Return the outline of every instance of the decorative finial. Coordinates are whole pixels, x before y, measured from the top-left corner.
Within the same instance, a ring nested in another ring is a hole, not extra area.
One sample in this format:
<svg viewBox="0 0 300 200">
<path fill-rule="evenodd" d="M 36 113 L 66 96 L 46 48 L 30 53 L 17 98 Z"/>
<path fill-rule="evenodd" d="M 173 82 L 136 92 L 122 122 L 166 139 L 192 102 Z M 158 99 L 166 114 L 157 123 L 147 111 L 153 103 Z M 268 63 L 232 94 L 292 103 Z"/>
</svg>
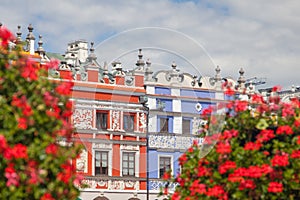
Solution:
<svg viewBox="0 0 300 200">
<path fill-rule="evenodd" d="M 16 34 L 17 36 L 17 42 L 21 42 L 22 41 L 21 36 L 22 35 L 21 30 L 21 26 L 19 25 L 17 26 L 18 30 Z"/>
<path fill-rule="evenodd" d="M 239 77 L 237 82 L 238 82 L 239 85 L 238 85 L 240 89 L 244 89 L 246 80 L 245 81 L 244 74 L 245 73 L 243 68 L 242 67 L 239 71 L 240 77 Z"/>
<path fill-rule="evenodd" d="M 26 38 L 26 39 L 31 40 L 35 40 L 35 38 L 32 32 L 33 32 L 33 29 L 32 24 L 29 24 L 28 29 L 29 32 Z"/>
<path fill-rule="evenodd" d="M 137 62 L 136 61 L 136 66 L 141 66 L 142 68 L 145 64 L 143 60 L 142 61 L 143 56 L 142 53 L 142 49 L 139 49 L 139 51 L 138 58 L 139 58 Z"/>
<path fill-rule="evenodd" d="M 94 46 L 94 42 L 91 42 L 90 52 L 90 56 L 89 54 L 88 59 L 92 60 L 96 60 L 97 58 L 97 57 L 94 52 L 95 51 Z"/>
<path fill-rule="evenodd" d="M 42 46 L 43 45 L 42 36 L 43 35 L 39 35 L 39 39 L 38 43 L 39 47 L 38 47 L 37 51 L 41 53 L 45 51 L 44 50 Z"/>
<path fill-rule="evenodd" d="M 150 67 L 151 66 L 151 62 L 149 58 L 148 58 L 146 62 L 147 67 Z"/>
<path fill-rule="evenodd" d="M 221 70 L 219 66 L 217 66 L 215 70 L 216 71 L 215 80 L 216 81 L 221 81 L 222 79 L 220 73 Z"/>
<path fill-rule="evenodd" d="M 173 61 L 172 65 L 171 65 L 174 71 L 175 70 L 176 70 L 177 65 L 175 65 L 177 64 Z"/>
</svg>

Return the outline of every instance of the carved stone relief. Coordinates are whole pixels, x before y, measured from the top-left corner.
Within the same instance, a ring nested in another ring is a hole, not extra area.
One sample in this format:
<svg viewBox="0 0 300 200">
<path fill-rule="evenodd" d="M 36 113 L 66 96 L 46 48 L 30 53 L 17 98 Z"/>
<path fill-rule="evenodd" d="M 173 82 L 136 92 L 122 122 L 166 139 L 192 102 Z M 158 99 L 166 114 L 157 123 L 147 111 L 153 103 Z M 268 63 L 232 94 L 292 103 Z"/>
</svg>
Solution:
<svg viewBox="0 0 300 200">
<path fill-rule="evenodd" d="M 87 173 L 87 166 L 88 158 L 88 154 L 86 150 L 83 150 L 80 154 L 78 159 L 76 161 L 76 168 L 77 172 L 80 172 Z"/>
</svg>

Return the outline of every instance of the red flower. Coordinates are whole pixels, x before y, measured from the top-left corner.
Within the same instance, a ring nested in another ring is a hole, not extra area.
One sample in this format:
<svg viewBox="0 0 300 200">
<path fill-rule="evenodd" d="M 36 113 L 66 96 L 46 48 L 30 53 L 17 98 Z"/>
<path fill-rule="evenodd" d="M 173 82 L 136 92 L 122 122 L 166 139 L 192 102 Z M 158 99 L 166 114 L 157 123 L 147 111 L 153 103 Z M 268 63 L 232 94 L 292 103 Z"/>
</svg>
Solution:
<svg viewBox="0 0 300 200">
<path fill-rule="evenodd" d="M 171 200 L 180 200 L 180 198 L 181 198 L 179 193 L 178 192 L 174 192 L 174 193 L 171 198 Z"/>
<path fill-rule="evenodd" d="M 228 161 L 230 160 L 227 161 L 226 160 L 223 164 L 219 166 L 219 170 L 220 174 L 223 174 L 227 172 L 228 170 L 236 168 L 236 163 L 232 161 Z"/>
<path fill-rule="evenodd" d="M 9 41 L 14 39 L 14 35 L 7 29 L 5 27 L 1 27 L 0 30 L 1 45 L 4 47 L 8 47 L 7 46 L 9 42 Z"/>
<path fill-rule="evenodd" d="M 59 180 L 65 183 L 66 184 L 68 184 L 74 172 L 74 169 L 70 163 L 66 163 L 68 164 L 62 164 L 61 167 L 63 168 L 63 172 L 58 173 L 57 177 L 58 179 Z"/>
<path fill-rule="evenodd" d="M 0 134 L 0 152 L 5 151 L 8 146 L 7 147 L 7 142 L 5 136 Z"/>
<path fill-rule="evenodd" d="M 261 131 L 256 137 L 258 142 L 264 142 L 268 141 L 273 138 L 275 137 L 274 131 L 272 130 L 265 129 Z"/>
<path fill-rule="evenodd" d="M 235 92 L 231 87 L 227 87 L 225 90 L 224 94 L 229 96 L 233 96 L 235 93 Z"/>
<path fill-rule="evenodd" d="M 231 130 L 226 130 L 222 133 L 221 138 L 222 139 L 224 140 L 234 138 L 232 137 L 237 137 L 238 133 L 238 131 L 233 129 Z"/>
<path fill-rule="evenodd" d="M 16 172 L 14 168 L 14 166 L 11 162 L 5 169 L 5 176 L 7 179 L 6 185 L 7 187 L 14 186 L 18 186 L 19 184 L 19 176 Z"/>
<path fill-rule="evenodd" d="M 290 157 L 295 159 L 296 158 L 300 158 L 300 150 L 294 150 L 291 155 L 292 156 Z"/>
<path fill-rule="evenodd" d="M 229 182 L 240 182 L 244 180 L 244 178 L 240 176 L 236 176 L 235 174 L 229 174 L 228 179 Z"/>
<path fill-rule="evenodd" d="M 198 175 L 199 177 L 208 175 L 209 172 L 207 168 L 202 166 L 199 166 L 198 169 L 197 177 Z"/>
<path fill-rule="evenodd" d="M 272 88 L 272 92 L 279 92 L 281 90 L 281 86 L 277 86 L 279 85 L 275 86 Z"/>
<path fill-rule="evenodd" d="M 216 149 L 217 147 L 216 151 L 217 153 L 222 154 L 230 153 L 231 151 L 231 147 L 229 143 L 221 143 L 221 142 L 217 144 Z"/>
<path fill-rule="evenodd" d="M 287 166 L 289 163 L 288 156 L 287 154 L 285 155 L 275 155 L 271 161 L 273 167 L 274 166 Z"/>
<path fill-rule="evenodd" d="M 246 101 L 236 101 L 235 104 L 235 111 L 237 112 L 241 112 L 247 110 L 248 106 L 248 102 Z"/>
<path fill-rule="evenodd" d="M 283 117 L 292 116 L 296 113 L 295 112 L 293 106 L 289 103 L 285 103 L 283 104 L 282 115 Z"/>
<path fill-rule="evenodd" d="M 46 192 L 41 198 L 40 200 L 55 200 L 50 193 Z"/>
<path fill-rule="evenodd" d="M 55 91 L 60 94 L 63 95 L 69 95 L 71 94 L 71 90 L 73 86 L 73 83 L 69 81 L 67 82 L 63 82 L 59 85 L 56 87 Z"/>
<path fill-rule="evenodd" d="M 188 160 L 186 154 L 185 153 L 183 154 L 179 157 L 179 164 L 182 165 L 184 164 L 182 163 L 184 163 Z"/>
<path fill-rule="evenodd" d="M 165 172 L 162 177 L 163 179 L 163 180 L 167 181 L 171 178 L 171 174 L 169 172 Z"/>
<path fill-rule="evenodd" d="M 26 79 L 35 80 L 39 79 L 38 78 L 37 73 L 38 69 L 34 62 L 32 60 L 28 59 L 27 61 L 26 59 L 26 67 L 25 65 L 22 71 L 21 76 Z"/>
<path fill-rule="evenodd" d="M 27 151 L 27 146 L 26 146 L 22 144 L 19 143 L 15 145 L 12 150 L 13 152 L 13 154 L 16 159 L 21 158 L 28 158 Z"/>
<path fill-rule="evenodd" d="M 296 127 L 300 127 L 300 119 L 296 119 L 294 122 L 294 126 Z"/>
<path fill-rule="evenodd" d="M 297 144 L 300 145 L 300 135 L 298 136 L 297 137 Z"/>
<path fill-rule="evenodd" d="M 223 190 L 222 186 L 216 185 L 211 188 L 208 188 L 206 195 L 208 196 L 219 197 L 220 197 L 225 194 L 224 189 Z"/>
<path fill-rule="evenodd" d="M 45 151 L 47 154 L 51 154 L 55 155 L 57 152 L 58 148 L 56 144 L 51 144 L 47 146 L 45 150 Z"/>
<path fill-rule="evenodd" d="M 28 116 L 27 117 L 32 115 L 33 113 L 32 109 L 30 105 L 26 103 L 22 111 L 24 116 Z"/>
<path fill-rule="evenodd" d="M 241 182 L 239 186 L 239 190 L 250 189 L 255 189 L 256 187 L 256 186 L 253 180 L 245 180 L 241 181 Z"/>
<path fill-rule="evenodd" d="M 252 102 L 254 103 L 258 103 L 259 104 L 264 102 L 263 97 L 261 95 L 257 94 L 253 94 L 251 97 Z"/>
<path fill-rule="evenodd" d="M 268 192 L 276 193 L 281 192 L 283 191 L 283 187 L 282 183 L 274 182 L 270 182 L 268 188 Z"/>
<path fill-rule="evenodd" d="M 26 118 L 19 118 L 18 121 L 18 128 L 25 130 L 27 127 L 27 122 Z"/>
<path fill-rule="evenodd" d="M 255 142 L 257 143 L 251 142 L 249 142 L 245 144 L 244 150 L 259 150 L 261 146 L 261 143 Z"/>
<path fill-rule="evenodd" d="M 282 125 L 284 126 L 279 126 L 276 132 L 278 134 L 285 134 L 283 133 L 289 134 L 293 134 L 293 132 L 292 128 L 288 125 Z"/>
<path fill-rule="evenodd" d="M 199 183 L 199 180 L 195 180 L 189 188 L 191 192 L 191 194 L 189 195 L 193 196 L 197 194 L 205 194 L 206 192 L 206 185 L 204 184 Z"/>
<path fill-rule="evenodd" d="M 48 63 L 47 62 L 45 66 L 46 68 L 47 69 L 53 69 L 57 70 L 59 66 L 59 61 L 55 59 L 51 59 Z"/>
<path fill-rule="evenodd" d="M 208 107 L 204 109 L 203 108 L 202 115 L 205 116 L 210 115 L 213 111 L 213 110 L 212 106 L 210 106 Z"/>
</svg>

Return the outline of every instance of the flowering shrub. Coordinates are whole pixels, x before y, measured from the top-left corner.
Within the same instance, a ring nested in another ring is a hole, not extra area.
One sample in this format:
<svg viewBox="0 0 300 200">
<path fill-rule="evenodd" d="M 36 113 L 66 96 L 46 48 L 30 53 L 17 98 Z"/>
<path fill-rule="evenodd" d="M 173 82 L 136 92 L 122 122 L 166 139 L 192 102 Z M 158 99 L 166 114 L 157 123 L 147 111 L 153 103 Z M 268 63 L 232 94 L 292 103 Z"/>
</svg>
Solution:
<svg viewBox="0 0 300 200">
<path fill-rule="evenodd" d="M 72 113 L 72 103 L 67 96 L 70 92 L 71 81 L 49 81 L 47 78 L 47 69 L 55 67 L 56 61 L 43 66 L 36 62 L 37 56 L 30 56 L 22 51 L 22 44 L 12 45 L 11 41 L 14 40 L 14 36 L 5 28 L 1 26 L 0 31 L 0 192 L 0 199 L 39 199 L 43 200 L 74 199 L 79 195 L 78 189 L 74 186 L 74 182 L 78 183 L 80 179 L 74 175 L 74 168 L 71 163 L 71 159 L 75 158 L 81 148 L 76 146 L 69 141 L 73 130 L 68 120 Z"/>
<path fill-rule="evenodd" d="M 184 199 L 282 199 L 300 199 L 300 133 L 300 104 L 298 99 L 294 98 L 288 103 L 281 102 L 279 96 L 273 95 L 266 101 L 259 95 L 255 94 L 250 97 L 249 101 L 233 100 L 226 104 L 226 115 L 225 124 L 221 133 L 217 135 L 218 142 L 208 155 L 202 158 L 199 156 L 203 148 L 209 144 L 216 135 L 210 136 L 206 136 L 204 143 L 199 147 L 196 143 L 184 154 L 180 157 L 179 162 L 181 166 L 181 173 L 171 180 L 180 184 L 170 198 L 175 200 Z M 212 108 L 209 112 L 205 111 L 207 119 L 211 119 L 210 115 L 212 111 Z M 272 91 L 276 93 L 277 87 Z M 210 120 L 209 123 L 216 123 Z"/>
</svg>

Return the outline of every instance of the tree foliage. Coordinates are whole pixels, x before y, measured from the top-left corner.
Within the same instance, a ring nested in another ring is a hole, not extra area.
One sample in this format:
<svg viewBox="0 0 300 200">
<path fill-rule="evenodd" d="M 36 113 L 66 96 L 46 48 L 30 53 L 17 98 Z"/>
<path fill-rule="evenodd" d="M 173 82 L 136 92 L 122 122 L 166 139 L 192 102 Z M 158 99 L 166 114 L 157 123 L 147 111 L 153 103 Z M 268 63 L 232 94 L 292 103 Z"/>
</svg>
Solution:
<svg viewBox="0 0 300 200">
<path fill-rule="evenodd" d="M 57 62 L 52 61 L 46 65 L 40 65 L 38 56 L 32 56 L 23 51 L 23 44 L 13 44 L 14 36 L 4 27 L 0 27 L 0 155 L 0 199 L 56 199 L 76 199 L 79 194 L 79 190 L 73 185 L 80 183 L 80 178 L 76 176 L 71 160 L 75 158 L 81 148 L 73 144 L 70 139 L 73 131 L 68 119 L 72 114 L 72 103 L 69 99 L 69 95 L 71 91 L 72 82 L 60 80 L 50 81 L 47 77 L 48 68 L 53 68 L 57 67 Z"/>
</svg>

